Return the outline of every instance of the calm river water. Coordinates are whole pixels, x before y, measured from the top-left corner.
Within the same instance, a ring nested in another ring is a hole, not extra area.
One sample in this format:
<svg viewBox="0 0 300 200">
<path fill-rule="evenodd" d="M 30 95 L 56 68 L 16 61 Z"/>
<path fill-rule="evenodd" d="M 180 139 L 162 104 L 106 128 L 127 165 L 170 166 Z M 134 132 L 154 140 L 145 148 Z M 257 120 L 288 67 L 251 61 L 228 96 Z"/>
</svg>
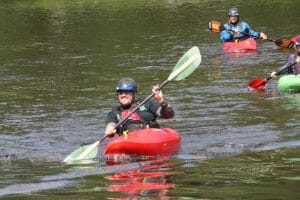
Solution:
<svg viewBox="0 0 300 200">
<path fill-rule="evenodd" d="M 210 20 L 227 21 L 227 9 L 235 5 L 240 9 L 241 17 L 256 30 L 265 32 L 271 38 L 290 38 L 299 32 L 299 1 L 271 1 L 163 0 L 128 0 L 1 0 L 0 5 L 0 139 L 0 198 L 7 199 L 191 199 L 299 199 L 300 177 L 300 94 L 282 93 L 277 90 L 277 79 L 268 82 L 266 91 L 261 93 L 250 92 L 247 88 L 249 80 L 269 76 L 270 72 L 283 65 L 292 50 L 279 50 L 274 43 L 258 41 L 259 50 L 251 53 L 239 53 L 227 55 L 222 52 L 218 34 L 208 31 L 207 24 Z M 174 120 L 160 121 L 161 126 L 174 128 L 182 134 L 181 152 L 173 157 L 150 161 L 126 163 L 121 165 L 108 166 L 102 161 L 94 165 L 82 166 L 63 166 L 60 160 L 83 143 L 90 143 L 100 138 L 104 130 L 104 119 L 108 111 L 116 104 L 115 84 L 121 77 L 129 76 L 137 80 L 140 96 L 149 96 L 151 86 L 166 79 L 181 56 L 193 46 L 198 46 L 202 55 L 202 62 L 198 69 L 185 80 L 168 84 L 163 91 L 167 100 L 172 104 L 176 112 Z"/>
</svg>

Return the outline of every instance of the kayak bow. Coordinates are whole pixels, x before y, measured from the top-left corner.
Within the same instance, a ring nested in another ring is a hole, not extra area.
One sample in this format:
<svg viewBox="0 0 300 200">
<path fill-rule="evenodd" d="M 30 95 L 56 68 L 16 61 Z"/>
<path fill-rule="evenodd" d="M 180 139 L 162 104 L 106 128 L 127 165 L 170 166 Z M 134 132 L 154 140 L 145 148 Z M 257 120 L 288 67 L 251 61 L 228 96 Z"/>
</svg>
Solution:
<svg viewBox="0 0 300 200">
<path fill-rule="evenodd" d="M 123 135 L 113 139 L 108 143 L 104 151 L 105 156 L 107 157 L 119 155 L 156 156 L 166 156 L 175 154 L 179 151 L 181 138 L 178 132 L 170 128 L 163 128 L 161 129 L 153 128 L 144 129 L 138 130 L 131 132 L 126 136 Z"/>
</svg>

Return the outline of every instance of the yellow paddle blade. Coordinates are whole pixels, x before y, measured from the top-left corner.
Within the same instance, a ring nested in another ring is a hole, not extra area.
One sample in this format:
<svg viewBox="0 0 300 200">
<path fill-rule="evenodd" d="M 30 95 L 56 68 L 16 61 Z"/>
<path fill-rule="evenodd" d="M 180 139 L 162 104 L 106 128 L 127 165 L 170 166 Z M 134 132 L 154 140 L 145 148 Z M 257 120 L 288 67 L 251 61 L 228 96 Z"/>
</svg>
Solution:
<svg viewBox="0 0 300 200">
<path fill-rule="evenodd" d="M 220 32 L 222 28 L 221 29 L 222 25 L 221 22 L 215 20 L 211 20 L 208 24 L 208 28 L 213 32 L 218 33 Z"/>
</svg>

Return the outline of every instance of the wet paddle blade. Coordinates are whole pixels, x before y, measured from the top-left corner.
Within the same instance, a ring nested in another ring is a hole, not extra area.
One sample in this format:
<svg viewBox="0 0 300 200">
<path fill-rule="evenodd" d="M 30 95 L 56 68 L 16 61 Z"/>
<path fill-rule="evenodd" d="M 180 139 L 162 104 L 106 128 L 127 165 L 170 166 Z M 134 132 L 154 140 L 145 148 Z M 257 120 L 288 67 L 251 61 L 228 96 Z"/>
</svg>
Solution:
<svg viewBox="0 0 300 200">
<path fill-rule="evenodd" d="M 201 55 L 198 47 L 196 46 L 194 46 L 181 57 L 173 69 L 172 73 L 170 75 L 169 74 L 168 81 L 175 80 L 181 80 L 187 77 L 188 76 L 198 67 L 201 62 Z"/>
<path fill-rule="evenodd" d="M 273 42 L 278 46 L 282 48 L 293 48 L 294 44 L 294 42 L 292 40 L 288 39 L 278 39 Z"/>
<path fill-rule="evenodd" d="M 63 162 L 67 164 L 72 164 L 76 162 L 74 161 L 86 160 L 90 160 L 96 157 L 98 152 L 98 149 L 99 141 L 96 141 L 95 143 L 87 145 L 82 146 L 75 150 L 64 159 Z"/>
<path fill-rule="evenodd" d="M 272 76 L 268 76 L 270 77 L 263 79 L 261 78 L 250 81 L 248 86 L 249 90 L 264 90 L 265 88 L 265 86 L 266 82 L 272 79 Z M 286 66 L 279 71 L 275 73 L 277 74 L 275 75 L 278 75 L 282 73 L 287 69 L 291 67 L 292 67 L 297 64 L 297 62 L 293 62 L 295 63 L 292 63 Z"/>
<path fill-rule="evenodd" d="M 221 26 L 222 26 L 221 22 L 213 20 L 211 21 L 209 21 L 208 26 L 208 27 L 212 32 L 219 33 L 221 30 Z"/>
<path fill-rule="evenodd" d="M 258 78 L 260 79 L 256 79 L 249 82 L 248 88 L 251 90 L 264 90 L 265 88 L 266 80 L 264 79 Z"/>
</svg>

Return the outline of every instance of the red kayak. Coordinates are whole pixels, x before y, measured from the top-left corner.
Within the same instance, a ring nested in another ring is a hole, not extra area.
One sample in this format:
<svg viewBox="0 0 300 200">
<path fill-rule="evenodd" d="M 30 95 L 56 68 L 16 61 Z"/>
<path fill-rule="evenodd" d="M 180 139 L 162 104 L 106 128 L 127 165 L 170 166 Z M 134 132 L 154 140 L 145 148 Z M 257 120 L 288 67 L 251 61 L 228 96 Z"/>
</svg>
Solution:
<svg viewBox="0 0 300 200">
<path fill-rule="evenodd" d="M 131 132 L 126 136 L 119 136 L 111 140 L 107 145 L 104 151 L 106 157 L 122 155 L 151 156 L 166 156 L 175 154 L 179 151 L 181 138 L 178 132 L 170 128 L 163 128 L 161 129 L 153 128 L 144 129 L 138 130 Z"/>
<path fill-rule="evenodd" d="M 298 35 L 299 34 L 296 35 L 291 39 L 294 43 L 295 45 Z"/>
<path fill-rule="evenodd" d="M 223 48 L 224 52 L 239 52 L 253 50 L 257 50 L 258 48 L 258 46 L 256 42 L 253 38 L 247 38 L 249 39 L 233 42 L 225 42 Z"/>
</svg>

